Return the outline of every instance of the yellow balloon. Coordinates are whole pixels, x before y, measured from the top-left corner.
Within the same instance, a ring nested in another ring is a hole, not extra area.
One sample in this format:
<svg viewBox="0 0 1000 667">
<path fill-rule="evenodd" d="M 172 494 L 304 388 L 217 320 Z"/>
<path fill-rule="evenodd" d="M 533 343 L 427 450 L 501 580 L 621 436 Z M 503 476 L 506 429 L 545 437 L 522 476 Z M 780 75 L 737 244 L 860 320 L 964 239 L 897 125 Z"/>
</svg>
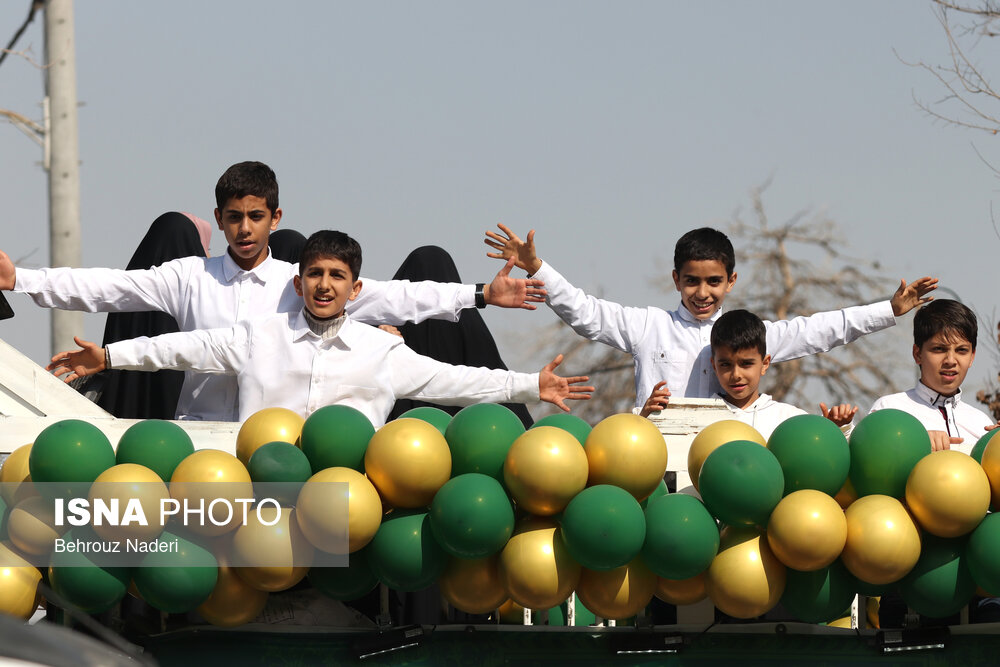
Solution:
<svg viewBox="0 0 1000 667">
<path fill-rule="evenodd" d="M 649 604 L 657 587 L 657 576 L 643 562 L 639 557 L 625 565 L 608 571 L 598 571 L 583 569 L 576 590 L 577 595 L 584 606 L 598 616 L 615 620 L 628 618 L 637 614 Z"/>
<path fill-rule="evenodd" d="M 204 620 L 213 625 L 221 627 L 235 627 L 252 621 L 263 611 L 269 596 L 268 592 L 256 589 L 248 584 L 235 573 L 233 568 L 220 564 L 217 582 L 211 594 L 196 610 Z"/>
<path fill-rule="evenodd" d="M 720 536 L 720 549 L 706 572 L 705 584 L 708 595 L 717 607 L 725 613 L 736 618 L 748 619 L 762 615 L 776 606 L 784 591 L 786 579 L 786 568 L 772 552 L 764 535 L 754 527 L 729 527 L 723 529 Z"/>
<path fill-rule="evenodd" d="M 526 608 L 539 610 L 551 608 L 562 603 L 576 587 L 581 575 L 581 567 L 569 554 L 558 531 L 560 526 L 552 519 L 541 517 L 528 517 L 516 526 L 514 534 L 500 553 L 499 566 L 501 580 L 511 599 Z"/>
<path fill-rule="evenodd" d="M 674 580 L 658 577 L 655 596 L 668 603 L 678 606 L 694 604 L 706 598 L 705 577 L 703 572 L 690 578 L 681 580 Z"/>
<path fill-rule="evenodd" d="M 378 493 L 373 485 L 361 472 L 345 467 L 332 467 L 317 472 L 302 486 L 296 505 L 296 520 L 306 538 L 318 549 L 332 553 L 342 553 L 346 544 L 349 553 L 354 553 L 369 543 L 379 528 L 382 517 L 382 504 Z"/>
<path fill-rule="evenodd" d="M 993 507 L 1000 507 L 1000 438 L 993 436 L 988 441 L 981 458 L 981 466 L 988 477 L 991 489 L 991 502 Z M 992 432 L 995 434 L 1000 432 L 1000 430 Z"/>
<path fill-rule="evenodd" d="M 870 627 L 878 629 L 880 628 L 880 596 L 873 597 L 868 597 L 866 604 L 866 618 Z"/>
<path fill-rule="evenodd" d="M 377 430 L 368 445 L 365 455 L 365 470 L 368 477 L 388 503 L 398 508 L 416 508 L 428 506 L 438 489 L 451 477 L 451 453 L 447 442 L 441 432 L 428 422 L 413 418 L 401 418 L 390 422 Z"/>
<path fill-rule="evenodd" d="M 128 539 L 151 541 L 158 537 L 164 528 L 160 520 L 161 502 L 171 497 L 167 487 L 157 473 L 142 465 L 126 463 L 113 466 L 99 475 L 92 484 L 88 494 L 92 515 L 91 524 L 98 536 L 108 541 L 124 543 Z M 117 502 L 118 511 L 113 514 L 121 518 L 123 525 L 115 526 L 102 520 L 98 526 L 97 519 L 99 515 L 97 507 L 101 504 L 113 508 Z M 128 507 L 133 501 L 137 501 L 141 516 L 129 514 Z"/>
<path fill-rule="evenodd" d="M 256 450 L 260 447 L 271 442 L 279 441 L 299 446 L 299 440 L 304 422 L 304 417 L 294 411 L 284 408 L 275 407 L 259 410 L 246 419 L 237 434 L 236 456 L 245 466 Z"/>
<path fill-rule="evenodd" d="M 787 566 L 800 571 L 815 571 L 828 566 L 838 558 L 845 544 L 847 535 L 847 524 L 843 509 L 831 496 L 817 490 L 803 489 L 792 493 L 782 499 L 771 513 L 767 528 L 767 537 L 769 545 L 779 560 Z"/>
<path fill-rule="evenodd" d="M 221 450 L 203 449 L 190 454 L 179 463 L 172 474 L 169 488 L 171 497 L 180 503 L 180 517 L 184 517 L 185 506 L 192 510 L 204 508 L 201 518 L 193 514 L 187 516 L 187 528 L 193 532 L 206 536 L 219 536 L 236 529 L 243 521 L 244 503 L 237 502 L 238 499 L 252 499 L 254 495 L 250 476 L 244 465 L 234 456 Z"/>
<path fill-rule="evenodd" d="M 836 495 L 834 499 L 836 500 L 842 509 L 845 509 L 858 499 L 858 495 L 850 479 L 848 478 L 841 489 Z"/>
<path fill-rule="evenodd" d="M 510 493 L 520 508 L 535 515 L 548 516 L 561 512 L 575 495 L 586 487 L 589 472 L 587 455 L 575 436 L 562 429 L 550 426 L 540 426 L 528 430 L 514 441 L 508 451 L 503 468 L 504 480 Z"/>
<path fill-rule="evenodd" d="M 293 586 L 303 579 L 312 563 L 314 548 L 304 535 L 295 517 L 296 510 L 292 508 L 277 508 L 266 504 L 250 514 L 246 524 L 237 528 L 232 540 L 232 564 L 241 578 L 256 589 L 272 592 L 285 590 Z"/>
<path fill-rule="evenodd" d="M 523 625 L 524 619 L 524 607 L 510 599 L 499 606 L 498 611 L 501 623 L 506 624 L 510 624 Z"/>
<path fill-rule="evenodd" d="M 748 440 L 766 447 L 766 441 L 756 429 L 749 425 L 735 420 L 722 420 L 709 425 L 696 435 L 691 444 L 688 454 L 688 473 L 694 486 L 698 490 L 698 479 L 703 463 L 710 453 L 723 444 L 736 440 Z"/>
<path fill-rule="evenodd" d="M 827 627 L 851 628 L 851 616 L 846 616 L 827 623 Z"/>
<path fill-rule="evenodd" d="M 461 611 L 472 614 L 484 614 L 498 609 L 509 597 L 500 579 L 497 555 L 492 555 L 484 558 L 468 559 L 451 558 L 444 572 L 437 581 L 442 595 L 450 605 Z"/>
<path fill-rule="evenodd" d="M 29 619 L 37 607 L 38 601 L 37 586 L 41 579 L 41 573 L 19 554 L 14 549 L 10 543 L 4 542 L 0 544 L 0 612 L 25 619 Z"/>
<path fill-rule="evenodd" d="M 19 502 L 25 498 L 24 491 L 19 492 L 22 483 L 30 481 L 29 460 L 32 444 L 27 444 L 17 448 L 5 459 L 0 471 L 0 495 L 10 508 Z M 33 491 L 26 495 L 34 495 L 34 491 Z M 26 487 L 32 487 L 29 483 Z"/>
<path fill-rule="evenodd" d="M 902 578 L 913 568 L 919 559 L 921 547 L 920 533 L 911 516 L 897 499 L 883 495 L 875 494 L 859 498 L 846 510 L 847 538 L 841 559 L 850 572 L 863 581 L 875 585 L 889 584 Z"/>
<path fill-rule="evenodd" d="M 54 502 L 38 496 L 31 496 L 21 501 L 11 509 L 8 519 L 8 533 L 10 540 L 16 548 L 27 554 L 42 555 L 50 553 L 54 549 L 55 540 L 67 531 L 70 526 L 55 526 Z"/>
<path fill-rule="evenodd" d="M 947 538 L 956 537 L 967 534 L 977 527 L 988 511 L 991 497 L 990 482 L 982 468 L 971 456 L 956 450 L 942 450 L 930 454 L 919 460 L 910 473 L 905 489 L 906 503 L 914 517 L 922 528 L 935 535 Z"/>
<path fill-rule="evenodd" d="M 605 418 L 594 427 L 586 439 L 585 448 L 589 465 L 588 485 L 611 484 L 627 490 L 640 502 L 655 490 L 663 478 L 667 463 L 667 450 L 663 435 L 650 420 L 630 413 L 622 413 Z"/>
</svg>

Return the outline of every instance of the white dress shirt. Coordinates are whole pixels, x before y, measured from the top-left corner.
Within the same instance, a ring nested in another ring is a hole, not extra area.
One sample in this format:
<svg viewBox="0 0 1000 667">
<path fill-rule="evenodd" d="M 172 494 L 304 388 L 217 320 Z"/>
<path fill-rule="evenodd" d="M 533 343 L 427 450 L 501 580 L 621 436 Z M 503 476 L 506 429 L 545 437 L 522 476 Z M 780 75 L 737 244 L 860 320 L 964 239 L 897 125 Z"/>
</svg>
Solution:
<svg viewBox="0 0 1000 667">
<path fill-rule="evenodd" d="M 876 400 L 869 413 L 888 408 L 898 409 L 915 416 L 928 431 L 943 431 L 954 437 L 963 438 L 963 443 L 951 445 L 951 449 L 970 454 L 974 446 L 986 432 L 985 427 L 997 423 L 984 412 L 963 402 L 961 398 L 961 390 L 951 397 L 942 396 L 919 381 L 914 388 L 905 392 L 884 396 Z"/>
<path fill-rule="evenodd" d="M 239 388 L 239 418 L 240 422 L 259 410 L 271 407 L 285 407 L 306 417 L 321 407 L 333 404 L 352 406 L 365 414 L 376 428 L 383 425 L 397 398 L 417 399 L 440 404 L 459 405 L 487 402 L 539 401 L 539 376 L 535 374 L 446 364 L 418 354 L 406 346 L 401 338 L 347 317 L 336 335 L 325 340 L 311 331 L 301 310 L 251 322 L 244 321 L 231 328 L 165 334 L 151 338 L 145 337 L 110 344 L 107 348 L 113 368 L 141 370 L 176 369 L 210 373 L 236 374 Z"/>
<path fill-rule="evenodd" d="M 548 295 L 547 303 L 559 317 L 583 337 L 606 344 L 632 354 L 635 366 L 636 406 L 642 408 L 657 382 L 665 381 L 673 397 L 709 398 L 722 391 L 710 362 L 710 337 L 712 325 L 721 314 L 721 309 L 707 320 L 698 320 L 683 306 L 668 312 L 656 307 L 628 307 L 588 295 L 572 285 L 546 262 L 533 277 L 544 281 Z M 889 301 L 859 306 L 776 322 L 764 322 L 767 332 L 766 345 L 774 363 L 830 350 L 866 334 L 881 330 L 896 323 Z"/>
<path fill-rule="evenodd" d="M 761 393 L 756 401 L 744 408 L 740 408 L 730 403 L 726 395 L 722 393 L 717 395 L 732 414 L 734 419 L 751 426 L 767 441 L 777 426 L 785 420 L 797 415 L 808 414 L 807 412 L 793 405 L 776 401 L 769 395 Z"/>
<path fill-rule="evenodd" d="M 270 257 L 249 272 L 238 267 L 227 252 L 213 258 L 187 257 L 173 260 L 148 270 L 129 270 L 94 268 L 17 269 L 15 291 L 26 293 L 41 307 L 94 312 L 162 311 L 174 317 L 181 331 L 230 327 L 241 321 L 263 319 L 278 313 L 295 313 L 302 309 L 302 299 L 295 294 L 292 279 L 298 272 L 298 266 Z M 357 299 L 347 304 L 347 309 L 357 321 L 375 324 L 400 324 L 434 318 L 456 321 L 463 309 L 474 306 L 474 286 L 453 283 L 362 280 L 362 289 Z M 185 377 L 177 409 L 177 419 L 236 421 L 238 397 L 236 378 L 220 375 L 199 375 L 188 372 Z"/>
</svg>

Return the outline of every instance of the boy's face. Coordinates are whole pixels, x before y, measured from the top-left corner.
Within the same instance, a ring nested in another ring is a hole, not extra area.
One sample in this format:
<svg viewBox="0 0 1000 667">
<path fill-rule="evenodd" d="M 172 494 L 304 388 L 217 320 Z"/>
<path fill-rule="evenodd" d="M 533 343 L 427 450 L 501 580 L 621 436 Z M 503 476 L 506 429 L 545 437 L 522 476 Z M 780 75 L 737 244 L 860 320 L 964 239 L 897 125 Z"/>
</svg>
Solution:
<svg viewBox="0 0 1000 667">
<path fill-rule="evenodd" d="M 736 272 L 728 276 L 724 264 L 717 260 L 694 260 L 685 263 L 679 272 L 675 270 L 672 274 L 676 289 L 680 292 L 683 306 L 699 320 L 709 319 L 720 309 L 725 297 L 732 289 L 737 277 Z"/>
<path fill-rule="evenodd" d="M 970 342 L 960 335 L 952 332 L 939 332 L 919 346 L 913 345 L 913 358 L 921 369 L 920 379 L 923 384 L 941 395 L 950 396 L 958 392 L 974 360 L 975 352 Z"/>
<path fill-rule="evenodd" d="M 362 284 L 360 280 L 354 280 L 349 266 L 341 260 L 327 257 L 314 260 L 303 270 L 301 276 L 295 276 L 293 282 L 297 294 L 302 297 L 306 308 L 316 317 L 322 319 L 339 316 L 343 313 L 347 301 L 355 299 L 360 292 Z"/>
<path fill-rule="evenodd" d="M 272 215 L 264 198 L 256 196 L 249 195 L 242 198 L 231 198 L 222 210 L 215 209 L 215 217 L 220 230 L 224 232 L 229 248 L 229 254 L 239 267 L 248 271 L 266 260 L 269 235 L 278 226 L 282 213 L 280 207 Z"/>
<path fill-rule="evenodd" d="M 719 381 L 730 402 L 737 407 L 743 408 L 753 403 L 759 396 L 759 385 L 770 364 L 770 355 L 762 356 L 756 348 L 734 350 L 727 346 L 718 346 L 713 349 L 711 363 Z"/>
</svg>

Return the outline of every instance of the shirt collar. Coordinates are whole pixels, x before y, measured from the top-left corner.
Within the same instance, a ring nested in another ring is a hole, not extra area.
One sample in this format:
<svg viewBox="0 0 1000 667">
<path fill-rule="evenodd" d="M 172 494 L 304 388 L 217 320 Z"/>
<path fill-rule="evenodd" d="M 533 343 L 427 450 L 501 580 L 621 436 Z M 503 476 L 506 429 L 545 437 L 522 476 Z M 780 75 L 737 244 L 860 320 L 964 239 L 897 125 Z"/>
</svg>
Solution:
<svg viewBox="0 0 1000 667">
<path fill-rule="evenodd" d="M 332 341 L 339 341 L 339 345 L 348 349 L 353 347 L 358 338 L 362 333 L 360 324 L 355 322 L 345 312 L 345 319 L 336 335 L 327 340 Z M 294 314 L 289 314 L 293 342 L 305 338 L 312 338 L 318 343 L 324 342 L 320 337 L 312 331 L 304 314 L 304 309 L 301 309 Z"/>
<path fill-rule="evenodd" d="M 716 395 L 721 398 L 727 407 L 734 413 L 745 412 L 755 412 L 769 406 L 772 402 L 770 395 L 764 393 L 760 393 L 757 400 L 744 408 L 739 408 L 728 401 L 728 397 L 724 392 L 720 392 Z"/>
<path fill-rule="evenodd" d="M 942 395 L 918 381 L 915 388 L 916 395 L 932 407 L 944 407 L 950 404 L 952 408 L 956 407 L 961 399 L 961 389 L 958 390 L 955 395 L 948 397 Z"/>
<path fill-rule="evenodd" d="M 722 308 L 718 309 L 711 317 L 706 320 L 700 320 L 693 315 L 684 305 L 682 301 L 677 309 L 678 313 L 679 312 L 681 319 L 689 323 L 701 326 L 711 322 L 713 325 L 722 314 Z"/>
<path fill-rule="evenodd" d="M 237 265 L 229 253 L 228 248 L 223 254 L 223 260 L 222 260 L 224 276 L 226 282 L 232 282 L 236 277 L 242 273 L 247 273 L 254 277 L 261 282 L 266 282 L 265 276 L 274 263 L 269 247 L 268 250 L 268 255 L 262 263 L 250 270 L 245 270 Z"/>
</svg>

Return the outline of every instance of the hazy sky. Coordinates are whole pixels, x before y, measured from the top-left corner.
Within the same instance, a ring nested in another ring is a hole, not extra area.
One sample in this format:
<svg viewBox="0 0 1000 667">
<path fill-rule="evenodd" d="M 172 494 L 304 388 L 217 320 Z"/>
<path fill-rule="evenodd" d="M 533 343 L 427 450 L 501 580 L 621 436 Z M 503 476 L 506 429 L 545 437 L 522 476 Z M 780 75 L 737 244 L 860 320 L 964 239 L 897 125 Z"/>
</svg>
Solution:
<svg viewBox="0 0 1000 667">
<path fill-rule="evenodd" d="M 764 200 L 775 222 L 806 208 L 824 211 L 840 225 L 854 254 L 880 259 L 889 273 L 908 279 L 930 273 L 979 311 L 990 315 L 997 305 L 995 260 L 1000 248 L 988 217 L 997 182 L 972 147 L 1000 163 L 996 138 L 934 123 L 916 109 L 911 95 L 934 101 L 943 95 L 931 77 L 899 59 L 944 63 L 947 43 L 929 2 L 901 0 L 826 2 L 293 2 L 176 0 L 168 3 L 76 2 L 76 21 L 84 266 L 124 266 L 151 219 L 170 209 L 212 218 L 214 182 L 229 164 L 253 158 L 269 163 L 280 177 L 283 224 L 308 234 L 323 227 L 349 231 L 365 248 L 364 275 L 388 279 L 412 247 L 439 244 L 453 253 L 466 282 L 488 281 L 500 264 L 484 257 L 483 231 L 502 221 L 523 232 L 535 227 L 540 254 L 580 286 L 629 305 L 677 306 L 677 297 L 650 284 L 656 257 L 670 258 L 676 237 L 697 225 L 725 225 L 735 210 L 747 207 L 749 189 L 773 178 Z M 11 125 L 0 125 L 0 189 L 6 206 L 0 248 L 31 267 L 48 265 L 47 195 L 39 148 Z M 0 67 L 0 106 L 39 119 L 43 74 L 22 58 L 10 57 Z M 10 296 L 18 317 L 0 324 L 0 336 L 39 362 L 49 357 L 47 315 L 19 294 Z M 522 367 L 532 330 L 555 320 L 544 308 L 536 313 L 486 313 L 508 364 Z M 29 0 L 0 2 L 0 39 L 5 44 L 27 14 Z M 968 389 L 995 375 L 986 331 Z M 41 14 L 17 46 L 42 59 Z M 986 42 L 974 52 L 980 63 L 997 63 L 997 44 Z M 87 316 L 86 336 L 100 341 L 104 315 Z M 213 255 L 226 248 L 220 231 L 213 241 Z"/>
</svg>

